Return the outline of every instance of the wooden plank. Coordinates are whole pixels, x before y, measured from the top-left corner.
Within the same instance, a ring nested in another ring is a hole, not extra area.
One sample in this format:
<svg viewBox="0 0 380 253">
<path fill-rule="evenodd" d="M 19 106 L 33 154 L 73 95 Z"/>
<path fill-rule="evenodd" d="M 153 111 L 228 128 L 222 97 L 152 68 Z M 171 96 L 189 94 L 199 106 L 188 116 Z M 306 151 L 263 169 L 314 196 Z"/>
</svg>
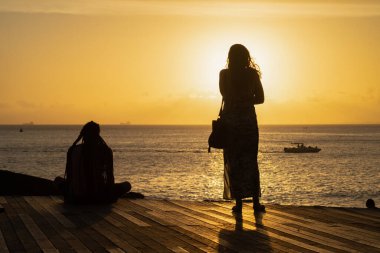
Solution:
<svg viewBox="0 0 380 253">
<path fill-rule="evenodd" d="M 368 247 L 355 241 L 345 239 L 338 236 L 337 237 L 337 233 L 333 233 L 328 231 L 325 229 L 319 229 L 315 227 L 315 224 L 311 223 L 294 221 L 291 219 L 285 218 L 271 214 L 271 209 L 268 209 L 268 211 L 265 215 L 265 226 L 271 226 L 271 222 L 274 222 L 273 227 L 283 227 L 283 229 L 289 229 L 295 232 L 307 235 L 310 239 L 317 238 L 321 243 L 325 243 L 330 246 L 338 248 L 345 251 L 360 251 L 367 248 L 368 252 L 375 249 L 372 247 Z M 252 217 L 248 215 L 249 219 L 254 222 L 253 217 Z M 250 214 L 248 212 L 243 209 L 245 214 Z M 223 207 L 221 204 L 216 204 L 218 205 Z M 229 208 L 224 209 L 229 211 Z"/>
<path fill-rule="evenodd" d="M 159 233 L 164 233 L 170 235 L 169 237 L 174 237 L 178 239 L 186 242 L 194 246 L 200 250 L 204 252 L 218 252 L 217 247 L 218 249 L 218 244 L 215 243 L 197 234 L 188 231 L 184 229 L 179 226 L 157 226 L 158 222 L 153 218 L 155 217 L 150 217 L 150 215 L 146 213 L 135 213 L 134 215 L 138 217 L 142 220 L 150 224 L 151 222 L 151 226 L 157 229 Z"/>
<path fill-rule="evenodd" d="M 182 224 L 179 221 L 179 223 L 174 226 L 175 225 L 170 224 L 170 226 L 166 226 L 164 225 L 161 227 L 165 227 L 174 231 L 178 232 L 182 235 L 187 237 L 191 240 L 193 240 L 197 241 L 205 246 L 201 248 L 202 250 L 212 247 L 210 248 L 216 251 L 219 247 L 218 243 L 215 243 L 215 240 L 211 240 L 200 235 L 198 230 L 203 228 L 199 226 L 197 231 L 196 229 L 191 231 L 192 230 L 187 229 L 187 226 Z M 135 215 L 142 217 L 139 219 L 144 219 L 148 220 L 145 222 L 150 223 L 162 225 L 163 223 L 167 224 L 167 221 L 163 221 L 156 217 L 151 215 L 147 212 L 140 212 Z M 135 202 L 143 205 L 144 205 L 145 201 L 140 201 L 142 202 Z M 135 203 L 129 203 L 130 205 L 134 205 Z"/>
<path fill-rule="evenodd" d="M 121 249 L 122 249 L 127 252 L 139 252 L 139 250 L 134 247 L 128 242 L 122 239 L 123 234 L 114 232 L 114 230 L 110 228 L 110 226 L 100 219 L 94 217 L 94 214 L 88 213 L 90 214 L 84 215 L 86 216 L 81 216 L 81 219 L 87 223 L 90 226 L 97 232 L 102 235 L 109 240 L 114 244 Z"/>
<path fill-rule="evenodd" d="M 5 197 L 4 196 L 0 196 L 0 204 L 7 204 L 7 201 Z"/>
<path fill-rule="evenodd" d="M 169 203 L 178 207 L 183 208 L 186 212 L 190 212 L 197 216 L 201 217 L 206 220 L 211 220 L 220 225 L 216 227 L 224 228 L 233 227 L 232 229 L 227 229 L 226 232 L 232 232 L 228 230 L 233 230 L 233 236 L 241 238 L 245 238 L 245 240 L 252 241 L 252 240 L 260 242 L 265 245 L 263 250 L 267 251 L 268 245 L 271 247 L 270 251 L 279 252 L 303 252 L 307 251 L 306 249 L 294 247 L 290 248 L 292 245 L 285 242 L 280 241 L 275 238 L 270 238 L 264 234 L 256 233 L 253 229 L 252 231 L 243 229 L 243 223 L 239 217 L 234 217 L 235 221 L 235 224 L 227 223 L 223 220 L 223 225 L 219 219 L 187 208 L 192 208 L 197 209 L 197 205 L 193 205 L 187 206 L 186 202 L 180 201 L 184 206 L 177 205 L 170 200 Z M 203 210 L 210 210 L 212 206 L 210 203 L 206 209 L 204 206 L 199 207 Z M 242 243 L 246 244 L 244 241 Z M 238 231 L 242 230 L 243 232 Z"/>
<path fill-rule="evenodd" d="M 114 208 L 113 211 L 114 212 L 119 215 L 131 222 L 137 225 L 137 226 L 144 227 L 149 227 L 150 225 L 140 220 L 128 213 L 124 211 L 123 210 L 123 209 L 119 207 L 120 208 Z"/>
<path fill-rule="evenodd" d="M 307 249 L 297 248 L 295 247 L 289 248 L 291 245 L 278 240 L 275 238 L 270 238 L 268 235 L 257 232 L 255 229 L 250 230 L 245 226 L 242 218 L 238 216 L 234 216 L 235 221 L 233 224 L 228 222 L 228 225 L 223 224 L 218 226 L 224 229 L 227 233 L 232 234 L 232 237 L 237 237 L 238 241 L 241 239 L 241 242 L 236 242 L 239 244 L 247 244 L 246 240 L 247 241 L 254 241 L 260 243 L 263 247 L 262 251 L 287 252 L 305 252 Z M 219 221 L 219 219 L 212 217 L 202 213 L 197 213 L 198 216 L 204 216 L 206 220 L 212 220 Z M 211 210 L 209 207 L 205 210 Z M 188 210 L 188 211 L 196 212 L 192 210 Z M 174 203 L 171 204 L 175 205 Z"/>
<path fill-rule="evenodd" d="M 181 247 L 177 246 L 179 247 L 171 248 L 171 249 L 173 252 L 178 253 L 186 253 L 190 252 L 186 250 Z"/>
<path fill-rule="evenodd" d="M 315 207 L 299 207 L 295 208 L 289 207 L 289 212 L 297 215 L 301 215 L 307 217 L 311 219 L 318 220 L 325 223 L 337 223 L 342 226 L 346 226 L 346 225 L 352 229 L 357 229 L 361 230 L 361 233 L 366 233 L 374 238 L 376 238 L 380 236 L 379 226 L 380 224 L 376 225 L 374 221 L 364 219 L 360 219 L 360 217 L 354 217 L 349 214 L 349 212 L 344 212 L 345 208 L 341 208 L 340 207 L 338 211 L 337 208 Z"/>
<path fill-rule="evenodd" d="M 40 213 L 35 210 L 27 203 L 23 197 L 16 197 L 15 199 L 21 208 L 23 208 L 23 212 L 28 215 L 39 228 L 41 232 L 45 235 L 55 248 L 61 252 L 71 251 L 71 248 L 69 244 L 61 237 L 60 233 L 56 231 L 54 227 L 46 220 L 47 215 L 48 217 L 46 210 L 42 213 Z"/>
<path fill-rule="evenodd" d="M 50 198 L 56 202 L 58 204 L 63 204 L 64 203 L 64 199 L 63 196 L 57 196 L 51 195 Z"/>
<path fill-rule="evenodd" d="M 36 201 L 38 204 L 42 206 L 44 210 L 48 212 L 55 217 L 57 221 L 63 225 L 63 227 L 68 228 L 75 228 L 76 226 L 60 212 L 58 208 L 58 204 L 56 203 L 53 204 L 50 197 L 24 197 L 25 201 L 26 200 L 30 205 L 32 201 Z"/>
<path fill-rule="evenodd" d="M 14 228 L 16 233 L 24 248 L 28 251 L 38 251 L 39 247 L 37 243 L 29 231 L 28 231 L 23 222 L 19 216 L 20 213 L 24 213 L 25 211 L 23 209 L 18 203 L 15 198 L 11 197 L 13 198 L 9 198 L 7 209 L 7 211 L 8 217 Z"/>
<path fill-rule="evenodd" d="M 333 212 L 343 218 L 343 217 L 347 220 L 352 221 L 359 220 L 361 225 L 362 224 L 364 223 L 370 225 L 379 224 L 380 220 L 379 218 L 372 217 L 364 214 L 362 213 L 357 213 L 345 208 L 324 208 L 324 210 L 329 212 L 331 213 Z M 379 228 L 379 226 L 375 226 L 378 228 Z"/>
<path fill-rule="evenodd" d="M 113 253 L 122 253 L 126 252 L 124 251 L 119 248 L 111 248 L 107 249 L 108 252 Z"/>
<path fill-rule="evenodd" d="M 90 251 L 95 252 L 107 252 L 116 250 L 120 249 L 113 243 L 101 234 L 94 230 L 90 225 L 83 221 L 82 216 L 87 216 L 89 212 L 82 210 L 82 207 L 70 206 L 64 206 L 68 214 L 65 216 L 69 219 L 76 225 L 77 229 L 71 229 L 71 233 L 83 243 Z M 91 220 L 92 223 L 97 222 L 97 220 Z"/>
<path fill-rule="evenodd" d="M 260 227 L 256 227 L 256 231 L 264 233 L 271 237 L 274 237 L 292 244 L 301 247 L 314 251 L 323 252 L 334 252 L 336 249 L 327 246 L 316 241 L 306 237 L 293 232 L 286 229 L 282 229 L 281 227 L 270 227 L 265 225 L 261 229 Z M 216 211 L 210 210 L 206 210 L 209 214 L 222 219 L 226 219 L 226 216 Z M 255 226 L 254 224 L 245 220 L 244 224 L 248 224 L 242 227 Z"/>
<path fill-rule="evenodd" d="M 313 224 L 313 228 L 317 230 L 334 234 L 339 234 L 340 237 L 358 242 L 362 244 L 376 248 L 379 248 L 379 240 L 374 240 L 370 238 L 364 237 L 359 233 L 351 230 L 351 228 L 341 224 L 333 223 L 329 223 L 331 224 L 321 222 L 316 220 L 312 220 L 308 218 L 305 218 L 301 216 L 292 214 L 277 210 L 270 209 L 266 212 L 273 213 L 284 218 L 289 219 L 302 223 L 302 221 L 308 222 Z"/>
<path fill-rule="evenodd" d="M 218 222 L 216 222 L 212 220 L 206 219 L 200 216 L 190 212 L 182 209 L 179 209 L 174 212 L 178 214 L 178 216 L 183 215 L 188 216 L 186 217 L 191 217 L 193 219 L 198 220 L 198 221 L 203 223 L 205 227 L 206 226 L 210 226 L 208 225 L 215 226 L 221 226 L 222 224 Z"/>
<path fill-rule="evenodd" d="M 156 210 L 154 211 L 149 211 L 148 213 L 153 216 L 161 219 L 167 221 L 168 226 L 176 226 L 179 220 L 175 219 L 179 216 L 174 214 L 176 213 L 166 212 L 161 212 Z M 190 221 L 184 217 L 181 217 L 181 223 L 188 226 L 201 226 L 204 224 L 198 223 L 200 222 L 196 223 L 190 220 Z"/>
<path fill-rule="evenodd" d="M 296 208 L 289 208 L 288 213 L 292 213 L 296 215 L 301 215 L 305 217 L 325 223 L 334 224 L 339 224 L 339 226 L 347 228 L 352 229 L 358 230 L 358 232 L 366 234 L 376 240 L 380 235 L 380 227 L 375 225 L 373 220 L 371 223 L 364 220 L 348 216 L 347 212 L 341 213 L 341 211 L 337 211 L 336 208 L 316 207 L 298 207 Z M 342 211 L 346 209 L 342 209 Z"/>
<path fill-rule="evenodd" d="M 318 230 L 318 233 L 329 233 L 331 238 L 337 238 L 339 235 L 338 239 L 354 248 L 361 250 L 365 250 L 368 252 L 377 251 L 376 248 L 367 244 L 362 244 L 367 242 L 364 242 L 360 239 L 364 236 L 363 235 L 353 234 L 349 232 L 341 231 L 337 230 L 337 226 L 333 224 L 330 228 L 328 224 L 320 223 L 316 221 L 313 226 L 313 230 Z M 294 221 L 292 221 L 292 217 L 291 217 L 281 214 L 280 216 L 291 221 L 294 223 Z M 303 226 L 302 222 L 298 222 L 298 218 L 300 218 L 300 216 L 296 216 L 297 220 L 297 224 Z"/>
<path fill-rule="evenodd" d="M 324 211 L 328 213 L 331 218 L 337 222 L 352 227 L 352 228 L 361 230 L 361 233 L 364 233 L 368 235 L 366 236 L 371 236 L 374 238 L 379 238 L 380 236 L 380 219 L 370 218 L 367 217 L 366 219 L 364 215 L 358 215 L 353 213 L 347 212 L 342 208 L 339 209 L 335 208 L 323 208 Z"/>
<path fill-rule="evenodd" d="M 68 230 L 65 228 L 76 228 L 76 226 L 63 226 L 62 223 L 57 220 L 57 216 L 54 216 L 49 212 L 45 214 L 46 218 L 46 219 L 49 223 L 61 236 L 71 247 L 71 248 L 77 252 L 92 252 L 79 240 Z M 28 202 L 30 206 L 40 213 L 44 213 L 45 207 L 41 205 L 39 199 L 42 197 L 32 197 L 28 196 L 30 197 L 24 197 L 24 199 Z M 72 225 L 71 221 L 70 222 Z"/>
<path fill-rule="evenodd" d="M 270 215 L 266 215 L 265 226 L 277 226 L 286 229 L 295 233 L 299 233 L 309 237 L 311 241 L 312 240 L 316 240 L 321 243 L 325 244 L 331 247 L 336 248 L 348 252 L 358 252 L 363 249 L 363 245 L 358 244 L 354 241 L 344 240 L 342 238 L 335 235 L 319 231 L 314 229 L 312 225 L 305 225 L 297 222 L 293 223 L 294 222 L 276 216 Z"/>
<path fill-rule="evenodd" d="M 177 217 L 181 217 L 182 222 L 187 225 L 201 225 L 207 227 L 212 227 L 221 224 L 205 219 L 199 218 L 199 216 L 189 214 L 189 213 L 184 212 L 184 210 L 175 205 L 171 205 L 170 202 L 163 200 L 165 201 L 159 201 L 151 202 L 153 201 L 145 202 L 144 201 L 144 205 L 155 211 L 150 211 L 152 212 L 158 214 L 156 215 L 163 214 L 168 215 L 167 219 L 170 220 L 176 220 Z"/>
<path fill-rule="evenodd" d="M 35 239 L 37 243 L 44 252 L 59 252 L 57 248 L 55 248 L 48 238 L 46 236 L 40 229 L 30 216 L 27 214 L 20 214 L 20 217 L 29 231 L 33 236 Z"/>
<path fill-rule="evenodd" d="M 157 251 L 157 242 L 158 243 L 163 246 L 162 250 L 165 251 L 169 250 L 173 252 L 178 251 L 178 247 L 190 248 L 192 252 L 198 252 L 196 248 L 191 245 L 189 245 L 182 241 L 177 240 L 177 238 L 164 234 L 157 232 L 158 229 L 157 226 L 153 227 L 151 225 L 143 227 L 137 226 L 133 223 L 127 220 L 117 216 L 118 215 L 114 213 L 110 215 L 116 216 L 115 218 L 111 217 L 106 217 L 105 219 L 116 226 L 117 226 L 125 232 L 127 233 L 131 230 L 136 231 L 130 235 L 134 237 L 138 240 L 140 240 L 145 243 L 150 245 L 152 244 L 152 239 L 156 242 L 154 247 Z M 119 226 L 118 222 L 114 220 L 119 221 L 124 225 Z M 149 243 L 146 242 L 146 239 L 150 237 L 149 241 Z M 142 237 L 145 237 L 145 239 L 141 240 Z M 158 246 L 160 248 L 162 246 Z"/>
<path fill-rule="evenodd" d="M 93 252 L 107 252 L 116 251 L 125 252 L 121 249 L 106 237 L 98 232 L 90 226 L 85 226 L 81 228 L 80 228 L 78 232 L 76 234 L 78 239 L 80 239 L 84 245 L 88 248 Z"/>
<path fill-rule="evenodd" d="M 101 223 L 109 227 L 109 229 L 115 233 L 120 235 L 121 239 L 126 241 L 132 245 L 133 247 L 142 252 L 157 252 L 153 247 L 155 245 L 151 243 L 151 235 L 147 236 L 141 233 L 142 232 L 138 229 L 142 227 L 137 227 L 134 223 L 128 222 L 124 219 L 117 215 L 113 213 L 103 218 L 105 220 Z M 162 249 L 161 245 L 157 246 Z"/>
<path fill-rule="evenodd" d="M 223 245 L 219 245 L 216 243 L 207 239 L 207 236 L 203 237 L 199 237 L 198 233 L 194 233 L 194 234 L 181 228 L 173 226 L 171 226 L 170 229 L 182 230 L 181 233 L 195 237 L 193 238 L 206 244 L 212 245 L 213 249 L 215 249 L 218 251 L 223 249 L 224 247 L 224 250 L 228 250 Z M 268 238 L 263 235 L 255 233 L 255 237 L 263 237 L 261 238 L 260 238 L 261 246 L 267 249 L 269 243 L 271 246 L 275 246 L 275 248 L 271 249 L 272 251 L 281 252 L 293 252 L 293 250 L 291 249 L 286 248 L 281 245 L 278 245 L 277 242 L 273 242 L 273 240 L 269 241 Z M 248 243 L 244 242 L 234 242 L 231 247 L 233 248 L 240 247 L 242 247 L 240 246 Z M 234 232 L 233 235 L 235 235 L 234 238 L 238 238 L 242 235 Z M 205 207 L 204 205 L 200 205 L 202 209 L 210 209 L 209 206 Z M 217 234 L 221 234 L 219 230 L 221 229 L 218 230 L 210 233 Z M 187 206 L 187 202 L 180 202 Z M 247 240 L 252 239 L 252 237 L 247 237 Z M 212 220 L 215 218 L 209 217 L 207 218 Z M 263 242 L 270 242 L 263 245 L 262 241 Z M 302 250 L 303 252 L 307 252 L 307 250 L 303 249 Z M 196 205 L 192 204 L 191 206 L 195 207 L 196 209 Z M 204 214 L 198 213 L 198 215 L 202 216 Z M 206 230 L 205 233 L 209 233 L 211 232 Z M 168 210 L 174 210 L 172 209 L 165 209 Z M 145 205 L 145 202 L 141 203 Z M 199 229 L 203 229 L 201 226 Z M 191 211 L 190 209 L 187 210 Z M 196 213 L 195 211 L 192 212 Z M 201 235 L 204 236 L 205 234 Z"/>
<path fill-rule="evenodd" d="M 192 244 L 185 240 L 178 239 L 178 237 L 174 235 L 179 233 L 175 232 L 169 228 L 169 230 L 164 232 L 164 233 L 157 231 L 159 229 L 156 227 L 150 227 L 145 229 L 141 232 L 144 232 L 146 236 L 151 236 L 154 240 L 162 245 L 172 252 L 182 252 L 185 250 L 190 252 L 199 253 L 203 253 L 204 251 L 198 248 Z"/>
<path fill-rule="evenodd" d="M 129 201 L 128 206 L 133 206 L 135 211 L 136 212 L 143 215 L 143 216 L 147 216 L 144 214 L 146 214 L 153 211 L 153 209 L 149 208 L 151 209 L 146 208 L 146 205 L 144 204 L 142 205 L 136 204 L 141 202 L 137 202 Z M 154 219 L 152 220 L 156 222 L 163 226 L 172 226 L 175 225 L 171 222 L 164 219 Z M 153 217 L 151 216 L 150 216 L 148 217 Z"/>
<path fill-rule="evenodd" d="M 120 199 L 112 206 L 116 206 L 121 205 L 125 211 L 136 211 L 136 207 L 140 213 L 141 212 L 152 211 L 152 209 L 147 207 L 148 206 L 140 205 L 139 206 L 133 205 L 136 200 L 130 199 Z M 152 201 L 150 200 L 144 199 L 140 199 L 140 201 L 147 202 Z"/>
<path fill-rule="evenodd" d="M 61 205 L 64 203 L 58 199 L 58 203 L 54 198 L 45 198 L 43 199 L 50 204 L 54 208 L 55 208 L 71 222 L 75 225 L 75 228 L 63 228 L 70 232 L 82 245 L 92 252 L 99 252 L 118 251 L 119 248 L 106 238 L 102 235 L 95 231 L 93 228 L 83 221 L 81 219 L 82 216 L 86 216 L 94 208 L 93 206 L 79 205 Z M 60 223 L 59 226 L 63 226 Z"/>
<path fill-rule="evenodd" d="M 178 220 L 176 220 L 177 225 L 186 230 L 189 232 L 199 235 L 213 242 L 219 247 L 225 248 L 231 251 L 235 250 L 241 252 L 247 250 L 246 245 L 251 243 L 249 241 L 241 242 L 236 238 L 240 237 L 237 235 L 232 238 L 227 237 L 220 233 L 223 230 L 217 229 L 211 230 L 207 228 L 200 226 L 188 225 L 182 222 L 182 219 Z M 166 215 L 160 214 L 157 210 L 151 211 L 153 212 L 148 212 L 156 218 L 163 219 L 167 219 Z M 146 203 L 136 202 L 135 203 L 145 204 Z M 257 247 L 264 245 L 255 245 Z M 172 209 L 165 209 L 168 210 L 174 210 Z"/>
<path fill-rule="evenodd" d="M 181 230 L 176 227 L 166 226 L 161 225 L 158 221 L 147 215 L 149 218 L 135 212 L 140 212 L 143 214 L 147 214 L 146 209 L 140 209 L 139 206 L 132 203 L 128 201 L 127 205 L 130 209 L 136 211 L 132 213 L 134 217 L 138 217 L 153 228 L 149 230 L 147 236 L 151 235 L 152 236 L 164 236 L 168 238 L 172 238 L 172 240 L 179 240 L 178 245 L 182 245 L 181 242 L 185 242 L 184 246 L 183 246 L 185 250 L 190 250 L 190 252 L 214 252 L 215 250 L 200 242 L 182 233 L 184 231 L 178 231 Z M 174 247 L 172 250 L 176 250 Z"/>
<path fill-rule="evenodd" d="M 187 225 L 201 225 L 205 227 L 212 227 L 217 226 L 222 224 L 200 217 L 198 213 L 193 213 L 189 212 L 189 209 L 185 209 L 188 211 L 184 211 L 186 210 L 178 206 L 174 205 L 167 201 L 162 201 L 158 203 L 153 203 L 149 202 L 143 202 L 144 206 L 148 206 L 152 211 L 150 212 L 156 212 L 157 214 L 157 211 L 163 213 L 168 216 L 167 219 L 170 220 L 175 220 L 178 218 L 176 217 L 181 217 L 182 224 L 183 223 Z M 135 200 L 134 203 L 138 203 Z M 169 223 L 172 224 L 174 223 Z"/>
<path fill-rule="evenodd" d="M 167 205 L 171 205 L 174 209 L 177 212 L 183 215 L 185 215 L 198 220 L 204 223 L 215 226 L 219 227 L 222 226 L 223 223 L 218 222 L 212 219 L 207 219 L 201 216 L 199 212 L 193 211 L 194 210 L 187 208 L 182 207 L 184 206 L 175 205 L 177 204 L 170 202 L 172 201 L 166 201 Z"/>
<path fill-rule="evenodd" d="M 328 246 L 326 248 L 334 251 L 351 252 L 358 252 L 350 247 L 338 240 L 330 239 L 332 238 L 322 236 L 315 233 L 309 232 L 302 229 L 302 226 L 294 227 L 289 225 L 289 220 L 284 220 L 273 215 L 269 216 L 265 213 L 265 221 L 263 221 L 265 227 L 270 228 L 273 230 L 277 230 L 291 235 L 303 239 L 313 242 L 312 244 L 317 243 L 320 245 Z M 253 216 L 251 211 L 244 210 L 244 214 L 245 220 L 254 223 L 256 223 L 255 217 Z M 225 206 L 221 206 L 221 208 L 217 210 L 225 213 L 225 214 L 230 212 L 230 208 L 225 208 Z"/>
<path fill-rule="evenodd" d="M 296 228 L 291 226 L 286 225 L 282 225 L 282 222 L 275 219 L 271 222 L 265 221 L 265 227 L 269 227 L 274 230 L 279 230 L 287 234 L 294 236 L 294 238 L 299 238 L 303 241 L 305 240 L 309 241 L 308 243 L 313 245 L 315 244 L 319 244 L 319 247 L 325 248 L 332 251 L 351 252 L 356 252 L 358 251 L 351 248 L 338 240 L 331 239 L 328 237 L 321 236 L 317 234 L 312 233 L 302 229 L 300 227 Z M 300 239 L 295 239 L 298 240 Z"/>
<path fill-rule="evenodd" d="M 192 252 L 196 253 L 213 252 L 319 252 L 380 252 L 380 229 L 376 225 L 380 220 L 374 215 L 365 218 L 368 209 L 362 213 L 355 209 L 299 207 L 267 206 L 267 214 L 254 218 L 251 205 L 244 204 L 243 217 L 234 217 L 231 213 L 232 203 L 226 202 L 221 203 L 156 200 L 136 200 L 122 199 L 110 206 L 73 206 L 63 205 L 62 199 L 50 197 L 4 197 L 6 212 L 0 214 L 0 251 L 9 252 L 32 250 L 30 251 L 46 250 L 68 252 L 74 251 L 79 252 L 159 252 Z"/>
<path fill-rule="evenodd" d="M 358 214 L 365 215 L 365 216 L 374 218 L 378 220 L 380 219 L 380 212 L 378 208 L 373 209 L 355 208 L 346 208 L 345 210 L 349 212 L 355 213 Z"/>
<path fill-rule="evenodd" d="M 0 229 L 0 252 L 5 252 L 3 253 L 9 252 L 8 248 L 6 244 L 6 242 L 3 235 L 2 231 Z"/>
<path fill-rule="evenodd" d="M 7 247 L 10 252 L 20 252 L 25 251 L 25 249 L 22 243 L 18 237 L 16 231 L 11 222 L 12 218 L 9 218 L 9 215 L 15 215 L 14 212 L 8 212 L 12 210 L 9 204 L 6 204 L 6 209 L 10 209 L 5 212 L 0 214 L 0 231 L 2 231 L 3 236 L 5 240 L 6 244 Z"/>
<path fill-rule="evenodd" d="M 242 229 L 254 230 L 272 239 L 274 238 L 286 243 L 288 245 L 294 245 L 294 247 L 298 247 L 298 249 L 300 248 L 304 251 L 308 251 L 306 250 L 317 252 L 331 252 L 329 250 L 312 245 L 309 245 L 308 243 L 296 240 L 289 237 L 289 234 L 286 234 L 279 231 L 274 232 L 272 231 L 268 231 L 266 227 L 262 228 L 263 227 L 258 227 L 254 225 L 251 223 L 244 222 L 242 225 Z M 205 210 L 199 210 L 197 211 L 219 219 L 222 220 L 228 221 L 229 223 L 233 224 L 237 221 L 232 217 L 227 217 L 223 215 L 219 214 L 213 213 L 211 208 L 209 208 Z M 178 202 L 173 202 L 176 203 Z M 182 205 L 184 204 L 179 204 Z"/>
</svg>

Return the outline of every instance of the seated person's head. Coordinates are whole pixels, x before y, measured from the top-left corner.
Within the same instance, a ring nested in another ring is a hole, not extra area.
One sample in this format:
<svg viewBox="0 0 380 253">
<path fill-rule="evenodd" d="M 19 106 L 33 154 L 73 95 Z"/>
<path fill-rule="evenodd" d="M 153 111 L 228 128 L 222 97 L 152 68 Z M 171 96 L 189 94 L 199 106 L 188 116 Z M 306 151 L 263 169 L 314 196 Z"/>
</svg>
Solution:
<svg viewBox="0 0 380 253">
<path fill-rule="evenodd" d="M 95 142 L 99 140 L 100 134 L 100 125 L 92 121 L 90 121 L 84 125 L 81 131 L 80 136 L 82 136 L 84 142 Z"/>
</svg>

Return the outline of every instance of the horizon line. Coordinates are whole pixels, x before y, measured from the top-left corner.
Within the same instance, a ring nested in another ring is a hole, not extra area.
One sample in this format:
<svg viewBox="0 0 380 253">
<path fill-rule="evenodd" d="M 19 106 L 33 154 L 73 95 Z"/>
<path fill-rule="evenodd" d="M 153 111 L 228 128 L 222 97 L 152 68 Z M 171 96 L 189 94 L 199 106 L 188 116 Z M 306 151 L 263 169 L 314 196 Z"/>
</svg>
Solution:
<svg viewBox="0 0 380 253">
<path fill-rule="evenodd" d="M 289 123 L 267 123 L 257 124 L 260 126 L 335 126 L 361 126 L 380 125 L 380 121 L 379 123 Z M 136 126 L 211 126 L 211 122 L 210 124 L 126 124 L 108 123 L 99 124 L 102 126 L 119 126 L 123 127 Z M 20 127 L 25 126 L 23 127 L 44 126 L 81 126 L 85 124 L 73 123 L 67 123 L 59 124 L 57 123 L 29 124 L 22 123 L 18 124 L 10 123 L 12 124 L 4 123 L 0 123 L 0 126 L 16 126 Z"/>
</svg>

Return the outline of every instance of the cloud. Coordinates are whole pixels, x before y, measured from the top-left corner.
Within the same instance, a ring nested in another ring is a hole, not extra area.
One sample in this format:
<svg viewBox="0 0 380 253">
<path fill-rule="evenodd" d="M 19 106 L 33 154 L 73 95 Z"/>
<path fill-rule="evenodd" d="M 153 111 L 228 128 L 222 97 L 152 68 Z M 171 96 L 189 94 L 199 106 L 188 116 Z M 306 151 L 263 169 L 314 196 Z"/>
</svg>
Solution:
<svg viewBox="0 0 380 253">
<path fill-rule="evenodd" d="M 167 1 L 163 0 L 155 1 L 119 0 L 11 0 L 2 0 L 0 3 L 0 12 L 44 13 L 56 13 L 80 15 L 176 15 L 199 16 L 228 16 L 251 17 L 311 17 L 320 16 L 363 17 L 380 16 L 380 3 L 375 1 L 362 1 L 355 2 L 351 1 L 343 3 L 339 2 L 306 1 L 292 2 L 238 1 L 201 1 L 197 0 L 191 1 Z"/>
</svg>

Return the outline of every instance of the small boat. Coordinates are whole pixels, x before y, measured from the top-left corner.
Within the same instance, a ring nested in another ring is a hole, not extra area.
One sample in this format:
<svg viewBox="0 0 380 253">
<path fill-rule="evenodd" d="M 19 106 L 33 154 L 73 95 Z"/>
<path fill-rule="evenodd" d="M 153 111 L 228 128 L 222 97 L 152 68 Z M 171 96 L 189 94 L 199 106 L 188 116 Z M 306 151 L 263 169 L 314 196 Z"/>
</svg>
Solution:
<svg viewBox="0 0 380 253">
<path fill-rule="evenodd" d="M 304 143 L 290 143 L 298 146 L 294 147 L 285 147 L 284 150 L 285 153 L 316 153 L 322 150 L 316 146 L 314 147 L 308 146 L 304 146 Z"/>
<path fill-rule="evenodd" d="M 24 131 L 21 127 L 19 130 L 19 132 L 23 132 Z"/>
</svg>

